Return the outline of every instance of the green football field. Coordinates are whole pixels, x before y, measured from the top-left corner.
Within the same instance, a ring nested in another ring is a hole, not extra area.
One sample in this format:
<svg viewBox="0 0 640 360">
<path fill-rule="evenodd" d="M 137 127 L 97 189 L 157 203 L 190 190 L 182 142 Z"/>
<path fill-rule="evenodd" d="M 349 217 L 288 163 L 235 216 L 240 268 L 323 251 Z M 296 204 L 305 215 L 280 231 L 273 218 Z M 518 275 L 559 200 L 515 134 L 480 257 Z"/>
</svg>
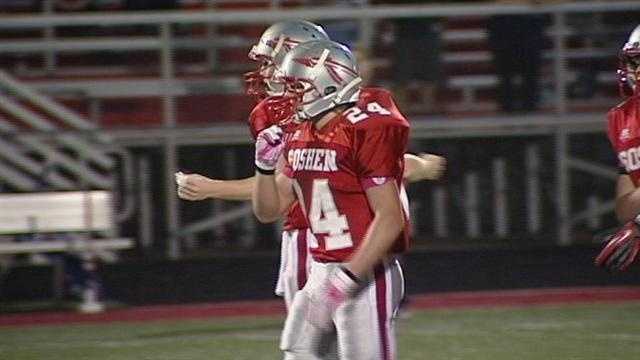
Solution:
<svg viewBox="0 0 640 360">
<path fill-rule="evenodd" d="M 640 303 L 575 305 L 496 309 L 412 311 L 408 318 L 399 319 L 399 359 L 453 360 L 457 359 L 488 360 L 501 360 L 552 359 L 565 360 L 640 359 Z M 164 321 L 140 323 L 116 323 L 97 325 L 10 327 L 0 328 L 0 359 L 7 360 L 38 359 L 216 359 L 280 359 L 277 345 L 282 319 L 278 317 L 259 318 L 234 318 L 181 321 Z"/>
</svg>

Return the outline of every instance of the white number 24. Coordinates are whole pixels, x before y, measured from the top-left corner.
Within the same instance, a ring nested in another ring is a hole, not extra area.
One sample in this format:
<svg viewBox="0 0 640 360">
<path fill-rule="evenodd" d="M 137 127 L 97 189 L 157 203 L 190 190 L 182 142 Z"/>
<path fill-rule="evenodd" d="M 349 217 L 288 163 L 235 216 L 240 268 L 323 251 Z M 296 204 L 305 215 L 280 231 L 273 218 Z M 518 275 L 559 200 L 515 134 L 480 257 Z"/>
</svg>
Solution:
<svg viewBox="0 0 640 360">
<path fill-rule="evenodd" d="M 369 115 L 357 106 L 355 106 L 346 110 L 345 113 L 346 118 L 352 123 L 354 124 L 363 120 L 369 118 Z M 366 111 L 369 113 L 376 113 L 382 115 L 390 115 L 391 112 L 376 102 L 371 102 L 366 105 Z"/>
<path fill-rule="evenodd" d="M 328 179 L 316 179 L 313 183 L 311 205 L 310 203 L 309 220 L 313 233 L 320 234 L 328 234 L 325 238 L 325 250 L 336 250 L 351 247 L 353 244 L 351 236 L 349 232 L 349 226 L 345 215 L 339 213 L 329 186 Z"/>
</svg>

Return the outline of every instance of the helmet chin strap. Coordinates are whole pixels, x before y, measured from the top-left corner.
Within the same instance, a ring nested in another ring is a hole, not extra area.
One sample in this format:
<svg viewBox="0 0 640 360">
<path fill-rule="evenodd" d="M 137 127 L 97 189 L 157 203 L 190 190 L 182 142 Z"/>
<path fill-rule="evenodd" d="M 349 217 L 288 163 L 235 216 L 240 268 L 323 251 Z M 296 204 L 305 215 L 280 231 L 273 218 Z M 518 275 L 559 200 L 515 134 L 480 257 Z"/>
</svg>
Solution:
<svg viewBox="0 0 640 360">
<path fill-rule="evenodd" d="M 357 77 L 354 79 L 335 95 L 334 99 L 332 100 L 334 104 L 341 104 L 343 101 L 343 97 L 355 87 L 359 85 L 362 81 L 362 77 Z"/>
<path fill-rule="evenodd" d="M 360 84 L 363 80 L 359 77 L 357 77 L 344 87 L 341 91 L 336 94 L 334 93 L 321 97 L 320 96 L 320 100 L 330 100 L 333 107 L 327 109 L 322 109 L 317 113 L 311 114 L 307 111 L 303 111 L 306 118 L 311 118 L 323 112 L 330 110 L 334 107 L 342 104 L 346 102 L 356 101 L 359 91 L 356 91 L 349 99 L 344 99 L 347 93 L 348 93 Z M 311 105 L 310 108 L 314 108 Z M 343 100 L 348 100 L 344 102 Z"/>
</svg>

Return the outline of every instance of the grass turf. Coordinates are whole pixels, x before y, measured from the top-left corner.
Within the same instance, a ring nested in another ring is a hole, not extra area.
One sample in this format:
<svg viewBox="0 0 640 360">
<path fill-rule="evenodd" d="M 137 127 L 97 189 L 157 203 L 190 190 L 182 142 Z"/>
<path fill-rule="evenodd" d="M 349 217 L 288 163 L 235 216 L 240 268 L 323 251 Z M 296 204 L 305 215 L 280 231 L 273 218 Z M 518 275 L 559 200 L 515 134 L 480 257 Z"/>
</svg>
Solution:
<svg viewBox="0 0 640 360">
<path fill-rule="evenodd" d="M 469 359 L 476 360 L 583 360 L 611 358 L 640 359 L 640 303 L 620 304 L 572 305 L 520 308 L 414 311 L 408 319 L 400 319 L 398 325 L 399 359 L 406 360 L 418 359 L 441 360 Z M 218 360 L 281 359 L 277 346 L 282 319 L 277 317 L 265 318 L 232 318 L 191 321 L 165 321 L 138 323 L 117 323 L 94 325 L 41 326 L 0 328 L 0 359 L 22 360 L 49 359 L 214 359 Z"/>
</svg>

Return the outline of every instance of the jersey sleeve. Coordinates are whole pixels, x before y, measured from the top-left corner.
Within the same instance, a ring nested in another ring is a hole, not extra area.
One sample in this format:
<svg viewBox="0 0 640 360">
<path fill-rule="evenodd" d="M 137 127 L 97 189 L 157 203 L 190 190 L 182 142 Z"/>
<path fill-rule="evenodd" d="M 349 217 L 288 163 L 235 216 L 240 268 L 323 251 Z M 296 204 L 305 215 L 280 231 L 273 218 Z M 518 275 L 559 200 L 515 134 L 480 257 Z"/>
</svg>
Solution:
<svg viewBox="0 0 640 360">
<path fill-rule="evenodd" d="M 267 128 L 273 124 L 266 109 L 265 105 L 265 101 L 263 100 L 254 107 L 249 116 L 248 123 L 251 133 L 251 134 L 255 140 L 258 134 L 263 130 Z"/>
<path fill-rule="evenodd" d="M 608 139 L 613 149 L 615 149 L 616 145 L 616 124 L 617 117 L 615 109 L 611 109 L 607 114 L 607 133 Z"/>
<path fill-rule="evenodd" d="M 615 159 L 619 174 L 624 175 L 628 174 L 625 166 L 617 156 L 617 142 L 620 136 L 617 124 L 619 119 L 618 118 L 620 115 L 618 110 L 615 108 L 608 112 L 607 117 L 607 134 L 611 147 L 613 156 Z"/>
<path fill-rule="evenodd" d="M 401 179 L 404 169 L 404 161 L 403 156 L 407 149 L 409 130 L 408 126 L 401 124 L 384 124 L 378 126 L 361 128 L 356 130 L 355 139 L 355 157 L 357 174 L 361 182 L 365 188 L 383 184 L 390 180 L 394 180 Z M 371 121 L 376 121 L 376 119 L 371 119 Z"/>
</svg>

